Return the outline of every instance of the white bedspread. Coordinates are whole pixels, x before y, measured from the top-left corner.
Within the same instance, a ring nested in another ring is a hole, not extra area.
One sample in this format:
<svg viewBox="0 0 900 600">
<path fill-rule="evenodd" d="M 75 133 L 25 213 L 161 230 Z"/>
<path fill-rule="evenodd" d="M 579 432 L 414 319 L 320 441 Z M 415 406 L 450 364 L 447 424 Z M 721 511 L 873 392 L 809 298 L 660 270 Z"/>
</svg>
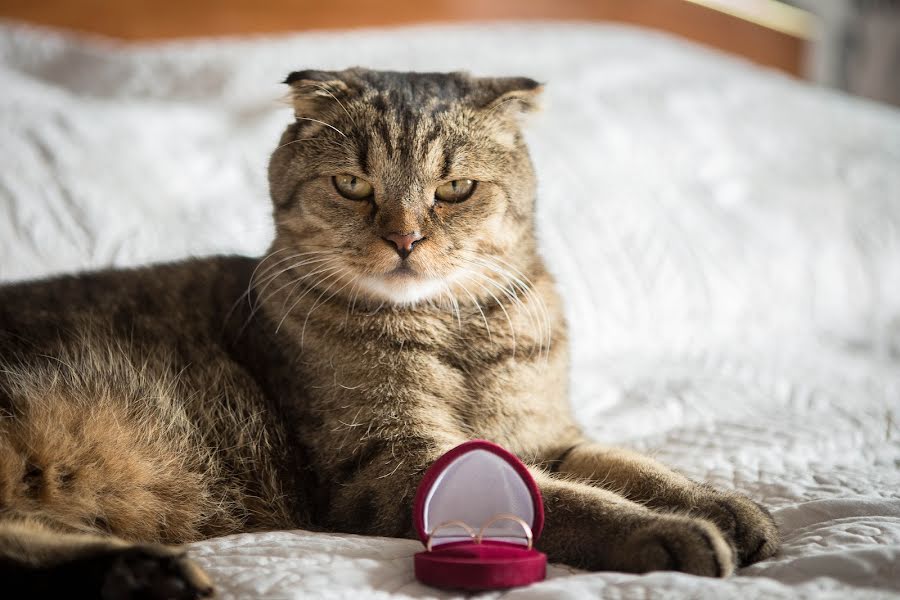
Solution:
<svg viewBox="0 0 900 600">
<path fill-rule="evenodd" d="M 526 74 L 547 82 L 546 111 L 532 119 L 529 135 L 540 179 L 540 225 L 544 251 L 568 303 L 573 338 L 572 401 L 584 426 L 597 438 L 650 451 L 690 476 L 742 491 L 772 508 L 785 539 L 782 553 L 723 582 L 663 572 L 644 576 L 578 573 L 554 566 L 546 583 L 507 593 L 510 598 L 606 597 L 611 598 L 872 598 L 900 592 L 900 111 L 817 89 L 658 34 L 618 27 L 550 24 L 414 29 L 306 35 L 285 38 L 125 47 L 0 23 L 0 279 L 13 280 L 66 271 L 222 252 L 260 253 L 270 238 L 264 164 L 291 111 L 275 101 L 284 91 L 278 82 L 293 68 L 363 66 L 400 69 L 470 69 L 481 74 Z M 215 577 L 225 598 L 376 597 L 443 596 L 414 582 L 411 556 L 420 546 L 411 541 L 293 532 L 229 537 L 193 545 L 192 551 Z"/>
</svg>

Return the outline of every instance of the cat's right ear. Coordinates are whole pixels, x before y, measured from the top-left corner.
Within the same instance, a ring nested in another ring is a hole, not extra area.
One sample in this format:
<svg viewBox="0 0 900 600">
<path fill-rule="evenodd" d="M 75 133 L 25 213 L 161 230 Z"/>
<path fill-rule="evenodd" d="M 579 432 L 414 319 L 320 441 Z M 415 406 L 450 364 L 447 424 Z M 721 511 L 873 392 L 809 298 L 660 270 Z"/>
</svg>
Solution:
<svg viewBox="0 0 900 600">
<path fill-rule="evenodd" d="M 482 108 L 493 114 L 505 114 L 509 116 L 516 117 L 524 113 L 537 111 L 540 107 L 540 98 L 543 91 L 543 85 L 537 81 L 526 77 L 500 77 L 496 78 L 476 78 L 480 88 L 479 100 Z"/>
<path fill-rule="evenodd" d="M 303 117 L 310 118 L 320 114 L 336 102 L 340 103 L 339 99 L 349 94 L 350 88 L 343 73 L 331 71 L 305 70 L 293 72 L 283 81 L 291 87 L 289 100 L 294 108 L 295 116 L 299 118 Z"/>
</svg>

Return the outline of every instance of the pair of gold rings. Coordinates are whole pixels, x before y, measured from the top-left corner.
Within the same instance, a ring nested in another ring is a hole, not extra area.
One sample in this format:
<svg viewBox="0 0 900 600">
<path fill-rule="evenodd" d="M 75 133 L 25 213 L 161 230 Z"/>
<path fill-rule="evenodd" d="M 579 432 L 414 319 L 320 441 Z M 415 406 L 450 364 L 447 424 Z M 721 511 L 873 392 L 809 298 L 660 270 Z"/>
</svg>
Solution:
<svg viewBox="0 0 900 600">
<path fill-rule="evenodd" d="M 436 534 L 440 529 L 448 528 L 452 526 L 460 528 L 466 531 L 472 541 L 477 544 L 482 544 L 485 531 L 493 524 L 500 521 L 509 521 L 514 522 L 520 525 L 524 532 L 528 550 L 533 549 L 533 533 L 528 523 L 521 518 L 515 515 L 506 513 L 499 513 L 490 518 L 476 533 L 474 529 L 463 521 L 457 520 L 451 520 L 443 522 L 434 527 L 428 535 L 426 546 L 428 552 L 432 552 L 433 541 L 436 537 L 439 538 Z M 446 537 L 457 537 L 455 536 L 443 536 Z"/>
</svg>

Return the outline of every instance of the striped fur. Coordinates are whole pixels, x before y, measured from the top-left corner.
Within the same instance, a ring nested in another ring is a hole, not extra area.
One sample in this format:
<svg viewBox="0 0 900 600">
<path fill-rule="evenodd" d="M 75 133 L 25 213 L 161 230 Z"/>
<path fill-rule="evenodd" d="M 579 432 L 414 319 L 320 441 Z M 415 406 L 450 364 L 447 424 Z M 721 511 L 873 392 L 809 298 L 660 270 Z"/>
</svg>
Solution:
<svg viewBox="0 0 900 600">
<path fill-rule="evenodd" d="M 552 559 L 587 568 L 640 572 L 662 568 L 723 577 L 738 565 L 770 556 L 777 547 L 777 530 L 765 511 L 743 497 L 694 483 L 643 456 L 585 441 L 568 408 L 566 327 L 561 301 L 537 251 L 534 233 L 535 177 L 520 130 L 520 116 L 535 107 L 541 86 L 527 78 L 475 78 L 465 74 L 392 73 L 353 69 L 339 72 L 301 71 L 287 77 L 296 116 L 271 157 L 269 174 L 276 233 L 270 252 L 262 258 L 219 257 L 131 270 L 85 274 L 0 288 L 0 551 L 0 569 L 7 581 L 34 582 L 88 563 L 97 576 L 59 580 L 109 598 L 148 597 L 177 580 L 186 598 L 208 594 L 210 585 L 186 559 L 153 543 L 176 544 L 223 533 L 293 527 L 411 537 L 410 501 L 424 469 L 446 450 L 466 439 L 488 438 L 509 448 L 530 463 L 547 505 L 547 525 L 541 543 Z M 462 203 L 437 201 L 435 188 L 455 178 L 476 180 L 475 193 Z M 353 201 L 339 194 L 331 177 L 347 173 L 373 184 L 372 197 Z M 387 235 L 412 232 L 421 237 L 407 258 L 400 258 Z M 136 567 L 153 576 L 128 579 Z"/>
</svg>

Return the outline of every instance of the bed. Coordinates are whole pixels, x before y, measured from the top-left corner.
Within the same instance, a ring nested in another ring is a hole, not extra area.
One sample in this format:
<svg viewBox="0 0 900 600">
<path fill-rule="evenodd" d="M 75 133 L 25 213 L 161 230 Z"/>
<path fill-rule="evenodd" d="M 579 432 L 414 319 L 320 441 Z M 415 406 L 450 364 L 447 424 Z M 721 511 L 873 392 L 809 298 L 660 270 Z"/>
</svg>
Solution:
<svg viewBox="0 0 900 600">
<path fill-rule="evenodd" d="M 539 232 L 545 255 L 565 299 L 572 332 L 572 403 L 590 435 L 652 453 L 691 477 L 743 492 L 771 508 L 784 537 L 780 554 L 722 581 L 662 572 L 642 576 L 581 572 L 555 565 L 541 584 L 489 597 L 529 598 L 872 598 L 900 596 L 900 111 L 821 89 L 660 34 L 626 27 L 569 23 L 523 23 L 414 28 L 130 46 L 0 22 L 0 281 L 19 280 L 79 269 L 125 266 L 216 253 L 262 253 L 271 236 L 265 172 L 267 157 L 290 115 L 279 80 L 300 67 L 336 68 L 357 64 L 380 68 L 427 70 L 468 69 L 480 74 L 525 74 L 546 82 L 545 110 L 531 117 L 527 132 L 540 180 Z M 217 581 L 222 598 L 378 597 L 452 597 L 414 582 L 411 556 L 421 548 L 415 541 L 288 531 L 232 536 L 193 544 L 189 550 Z"/>
</svg>

